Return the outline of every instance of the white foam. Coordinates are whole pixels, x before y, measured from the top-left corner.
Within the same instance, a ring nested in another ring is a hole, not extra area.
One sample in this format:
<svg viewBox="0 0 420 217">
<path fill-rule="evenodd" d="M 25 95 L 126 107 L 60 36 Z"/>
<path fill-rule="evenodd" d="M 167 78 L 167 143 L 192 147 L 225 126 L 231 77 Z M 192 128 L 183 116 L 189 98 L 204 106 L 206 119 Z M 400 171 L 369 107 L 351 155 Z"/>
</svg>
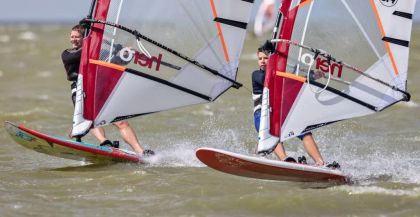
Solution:
<svg viewBox="0 0 420 217">
<path fill-rule="evenodd" d="M 192 112 L 193 115 L 206 116 L 213 116 L 214 114 L 214 112 L 207 110 L 196 110 Z"/>
<path fill-rule="evenodd" d="M 257 60 L 257 56 L 256 52 L 254 53 L 245 53 L 241 56 L 241 60 L 255 60 L 255 61 Z"/>
<path fill-rule="evenodd" d="M 32 109 L 24 111 L 17 111 L 15 112 L 5 113 L 5 116 L 18 117 L 29 116 L 37 113 L 41 113 L 45 111 L 45 109 L 42 109 L 38 107 L 33 107 Z"/>
<path fill-rule="evenodd" d="M 402 102 L 401 105 L 408 107 L 414 108 L 419 107 L 419 104 L 417 103 L 413 100 L 406 102 Z"/>
<path fill-rule="evenodd" d="M 415 108 L 420 106 L 418 103 L 413 100 L 411 100 L 407 102 L 403 101 L 396 104 L 396 106 L 405 107 L 411 108 Z"/>
<path fill-rule="evenodd" d="M 380 195 L 397 196 L 420 197 L 420 188 L 406 189 L 390 189 L 382 187 L 376 186 L 348 186 L 344 185 L 339 187 L 335 189 L 340 189 L 344 191 L 347 191 L 349 195 L 360 195 L 371 194 Z"/>
<path fill-rule="evenodd" d="M 219 148 L 239 153 L 247 153 L 246 147 L 243 143 L 239 132 L 233 129 L 225 129 L 220 126 L 220 122 L 216 120 L 216 117 L 212 116 L 201 125 L 201 128 L 197 132 L 206 132 L 203 134 L 198 134 L 184 138 L 183 140 L 174 141 L 161 139 L 162 144 L 168 144 L 164 146 L 160 146 L 156 148 L 151 147 L 155 151 L 156 155 L 147 159 L 148 166 L 153 167 L 205 167 L 205 165 L 198 160 L 195 154 L 196 149 L 200 147 L 208 147 Z M 149 147 L 144 144 L 145 149 Z"/>
<path fill-rule="evenodd" d="M 20 40 L 29 41 L 35 41 L 37 39 L 37 35 L 33 32 L 28 31 L 20 33 L 18 37 Z"/>
<path fill-rule="evenodd" d="M 417 137 L 414 137 L 413 141 L 418 142 L 420 142 L 420 136 L 415 136 Z"/>
<path fill-rule="evenodd" d="M 195 149 L 196 149 L 193 145 L 189 144 L 176 144 L 171 148 L 166 148 L 163 150 L 155 150 L 156 154 L 154 156 L 150 157 L 146 160 L 148 164 L 147 166 L 154 167 L 199 167 L 203 166 L 198 160 L 195 156 Z"/>
<path fill-rule="evenodd" d="M 51 71 L 40 71 L 42 72 L 38 72 L 35 74 L 39 77 L 45 78 L 50 77 L 51 77 L 52 73 Z"/>
<path fill-rule="evenodd" d="M 10 36 L 8 35 L 0 35 L 0 42 L 3 43 L 8 43 L 10 40 Z"/>
<path fill-rule="evenodd" d="M 42 100 L 49 100 L 50 99 L 49 95 L 43 94 L 39 95 L 38 94 L 36 98 Z"/>
<path fill-rule="evenodd" d="M 348 122 L 341 125 L 337 125 L 333 128 L 324 128 L 314 132 L 315 139 L 319 145 L 320 150 L 325 160 L 330 162 L 334 160 L 339 162 L 344 173 L 347 176 L 357 185 L 362 185 L 386 182 L 397 182 L 407 184 L 420 184 L 420 161 L 417 159 L 420 154 L 416 144 L 420 140 L 420 136 L 413 137 L 409 137 L 402 135 L 398 138 L 391 139 L 380 132 L 370 131 L 370 129 L 366 129 L 362 126 Z M 297 146 L 299 148 L 298 153 L 307 155 L 302 147 L 301 142 L 296 140 Z M 288 147 L 294 147 L 289 145 Z"/>
</svg>

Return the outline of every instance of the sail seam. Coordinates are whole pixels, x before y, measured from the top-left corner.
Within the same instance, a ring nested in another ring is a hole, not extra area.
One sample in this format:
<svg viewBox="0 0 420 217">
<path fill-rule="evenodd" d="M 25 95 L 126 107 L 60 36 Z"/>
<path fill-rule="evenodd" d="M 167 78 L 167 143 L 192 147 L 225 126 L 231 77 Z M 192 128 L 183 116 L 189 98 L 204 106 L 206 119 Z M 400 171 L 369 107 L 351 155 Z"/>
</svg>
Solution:
<svg viewBox="0 0 420 217">
<path fill-rule="evenodd" d="M 305 2 L 309 3 L 310 3 L 310 5 L 309 10 L 307 16 L 305 20 L 304 28 L 302 33 L 301 44 L 304 44 L 308 27 L 309 23 L 309 20 L 312 14 L 313 4 L 314 6 L 314 1 L 310 0 L 309 0 Z M 301 59 L 302 55 L 303 48 L 299 47 L 299 54 L 298 58 Z M 296 69 L 296 75 L 298 75 L 300 68 L 300 64 L 298 64 Z"/>
<path fill-rule="evenodd" d="M 406 47 L 409 47 L 409 41 L 399 39 L 388 37 L 383 37 L 382 40 L 386 42 L 392 43 L 398 45 Z"/>
<path fill-rule="evenodd" d="M 208 96 L 202 94 L 192 90 L 178 85 L 170 82 L 166 80 L 156 77 L 152 76 L 147 74 L 133 69 L 127 68 L 126 67 L 125 71 L 132 74 L 143 77 L 150 80 L 160 83 L 165 85 L 182 91 L 198 97 L 208 101 L 212 101 L 212 98 Z"/>
<path fill-rule="evenodd" d="M 112 58 L 114 46 L 115 41 L 115 37 L 117 29 L 118 28 L 114 27 L 113 32 L 113 36 L 111 42 L 109 54 L 108 60 L 109 62 Z M 124 0 L 121 0 L 119 5 L 116 18 L 115 23 L 118 23 L 119 22 L 119 18 L 121 13 L 122 5 Z"/>
<path fill-rule="evenodd" d="M 148 113 L 136 114 L 124 116 L 119 116 L 112 120 L 111 123 L 112 123 L 128 119 L 136 117 L 143 115 L 151 114 L 155 112 L 152 112 Z"/>
<path fill-rule="evenodd" d="M 380 31 L 382 37 L 385 37 L 385 31 L 382 23 L 380 17 L 380 15 L 373 0 L 371 0 L 371 5 L 375 15 Z M 396 65 L 395 59 L 394 59 L 392 51 L 388 42 L 384 41 L 386 49 L 389 54 L 389 55 L 395 75 L 399 76 L 399 72 L 398 69 Z"/>
<path fill-rule="evenodd" d="M 412 18 L 412 14 L 410 13 L 408 13 L 400 11 L 395 11 L 394 10 L 393 15 L 399 16 L 404 18 L 409 19 L 411 20 Z"/>
<path fill-rule="evenodd" d="M 244 29 L 248 28 L 247 27 L 247 23 L 233 20 L 217 17 L 213 19 L 215 20 L 213 21 L 220 23 L 221 23 L 232 26 Z"/>
<path fill-rule="evenodd" d="M 328 122 L 312 125 L 308 126 L 300 133 L 303 134 L 307 132 L 309 132 L 317 128 L 322 127 L 327 125 L 332 124 L 336 122 L 343 121 L 341 120 L 338 120 L 334 121 Z"/>
<path fill-rule="evenodd" d="M 229 54 L 228 53 L 227 48 L 224 37 L 223 32 L 221 26 L 219 22 L 216 22 L 216 26 L 219 33 L 219 35 L 220 39 L 224 54 L 226 62 L 230 62 Z M 217 11 L 214 2 L 214 0 L 210 0 L 211 5 L 213 14 L 215 19 L 219 16 L 217 16 Z"/>
<path fill-rule="evenodd" d="M 377 108 L 374 106 L 370 104 L 360 100 L 347 94 L 343 93 L 343 92 L 329 86 L 325 89 L 340 96 L 347 99 L 352 101 L 356 103 L 374 111 L 377 112 Z M 325 85 L 322 84 L 312 80 L 310 84 L 314 85 L 320 88 L 324 88 Z"/>
<path fill-rule="evenodd" d="M 353 19 L 356 23 L 359 29 L 362 31 L 363 35 L 366 39 L 371 47 L 378 58 L 380 58 L 380 55 L 378 51 L 367 33 L 365 29 L 358 19 L 357 18 L 353 11 L 352 11 L 350 7 L 345 0 L 342 0 L 342 2 L 345 7 L 350 14 Z"/>
</svg>

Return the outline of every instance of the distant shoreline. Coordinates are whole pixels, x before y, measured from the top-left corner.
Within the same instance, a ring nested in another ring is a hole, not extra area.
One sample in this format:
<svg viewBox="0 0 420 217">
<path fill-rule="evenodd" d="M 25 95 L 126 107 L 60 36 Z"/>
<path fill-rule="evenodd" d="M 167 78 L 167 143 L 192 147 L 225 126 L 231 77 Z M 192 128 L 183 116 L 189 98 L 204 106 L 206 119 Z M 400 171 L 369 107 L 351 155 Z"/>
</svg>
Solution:
<svg viewBox="0 0 420 217">
<path fill-rule="evenodd" d="M 48 21 L 43 20 L 39 20 L 35 21 L 31 20 L 9 21 L 0 20 L 0 26 L 3 25 L 11 26 L 14 25 L 74 25 L 78 23 L 82 18 L 79 20 L 73 20 L 75 21 L 67 20 L 46 20 Z"/>
<path fill-rule="evenodd" d="M 61 20 L 8 20 L 0 20 L 0 26 L 3 25 L 11 26 L 12 25 L 74 25 L 78 23 L 80 23 L 78 22 L 84 18 L 82 17 L 78 20 L 67 20 L 69 19 Z M 416 25 L 420 24 L 420 20 L 413 20 L 413 24 Z"/>
</svg>

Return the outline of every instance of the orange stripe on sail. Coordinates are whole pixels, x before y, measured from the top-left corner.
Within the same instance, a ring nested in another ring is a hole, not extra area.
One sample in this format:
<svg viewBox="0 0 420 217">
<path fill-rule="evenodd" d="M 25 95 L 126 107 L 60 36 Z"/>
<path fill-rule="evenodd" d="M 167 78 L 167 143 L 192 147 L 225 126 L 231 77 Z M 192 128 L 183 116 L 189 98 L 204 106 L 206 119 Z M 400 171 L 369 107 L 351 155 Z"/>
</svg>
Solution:
<svg viewBox="0 0 420 217">
<path fill-rule="evenodd" d="M 380 17 L 379 13 L 375 5 L 374 0 L 370 0 L 372 8 L 373 8 L 374 13 L 377 20 L 378 24 L 381 34 L 382 38 L 385 37 L 385 33 Z M 398 69 L 396 65 L 395 60 L 392 53 L 389 43 L 389 42 L 384 41 L 386 49 L 389 54 L 390 58 L 394 71 L 395 75 L 397 75 L 399 74 Z"/>
<path fill-rule="evenodd" d="M 306 82 L 306 78 L 301 76 L 300 76 L 290 73 L 277 71 L 276 74 L 278 76 L 279 76 L 295 80 L 299 81 L 303 83 L 304 83 Z"/>
<path fill-rule="evenodd" d="M 125 71 L 126 67 L 125 67 L 115 64 L 103 61 L 91 59 L 89 59 L 89 63 L 97 65 L 103 66 L 114 69 L 121 71 Z"/>
<path fill-rule="evenodd" d="M 300 5 L 299 3 L 299 8 L 301 8 L 307 6 L 310 2 L 311 4 L 312 0 L 301 0 Z"/>
<path fill-rule="evenodd" d="M 216 26 L 219 33 L 219 35 L 222 45 L 224 53 L 225 58 L 228 63 L 229 61 L 229 55 L 228 53 L 226 44 L 224 38 L 221 26 L 219 22 L 216 22 Z M 217 18 L 217 11 L 214 2 L 214 0 L 210 0 L 211 5 L 214 18 Z"/>
</svg>

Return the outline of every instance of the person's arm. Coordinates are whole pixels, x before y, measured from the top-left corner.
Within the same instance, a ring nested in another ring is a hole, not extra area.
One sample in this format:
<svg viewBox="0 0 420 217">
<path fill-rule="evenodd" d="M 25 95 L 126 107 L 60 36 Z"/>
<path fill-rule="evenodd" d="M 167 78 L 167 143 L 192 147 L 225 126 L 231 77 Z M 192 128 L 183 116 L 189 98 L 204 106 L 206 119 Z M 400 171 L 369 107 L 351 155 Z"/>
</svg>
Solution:
<svg viewBox="0 0 420 217">
<path fill-rule="evenodd" d="M 66 50 L 64 50 L 61 56 L 64 67 L 66 72 L 68 82 L 69 81 L 77 81 L 78 73 L 78 69 L 80 61 L 80 57 L 81 51 L 80 52 L 78 51 L 73 52 Z"/>
</svg>

